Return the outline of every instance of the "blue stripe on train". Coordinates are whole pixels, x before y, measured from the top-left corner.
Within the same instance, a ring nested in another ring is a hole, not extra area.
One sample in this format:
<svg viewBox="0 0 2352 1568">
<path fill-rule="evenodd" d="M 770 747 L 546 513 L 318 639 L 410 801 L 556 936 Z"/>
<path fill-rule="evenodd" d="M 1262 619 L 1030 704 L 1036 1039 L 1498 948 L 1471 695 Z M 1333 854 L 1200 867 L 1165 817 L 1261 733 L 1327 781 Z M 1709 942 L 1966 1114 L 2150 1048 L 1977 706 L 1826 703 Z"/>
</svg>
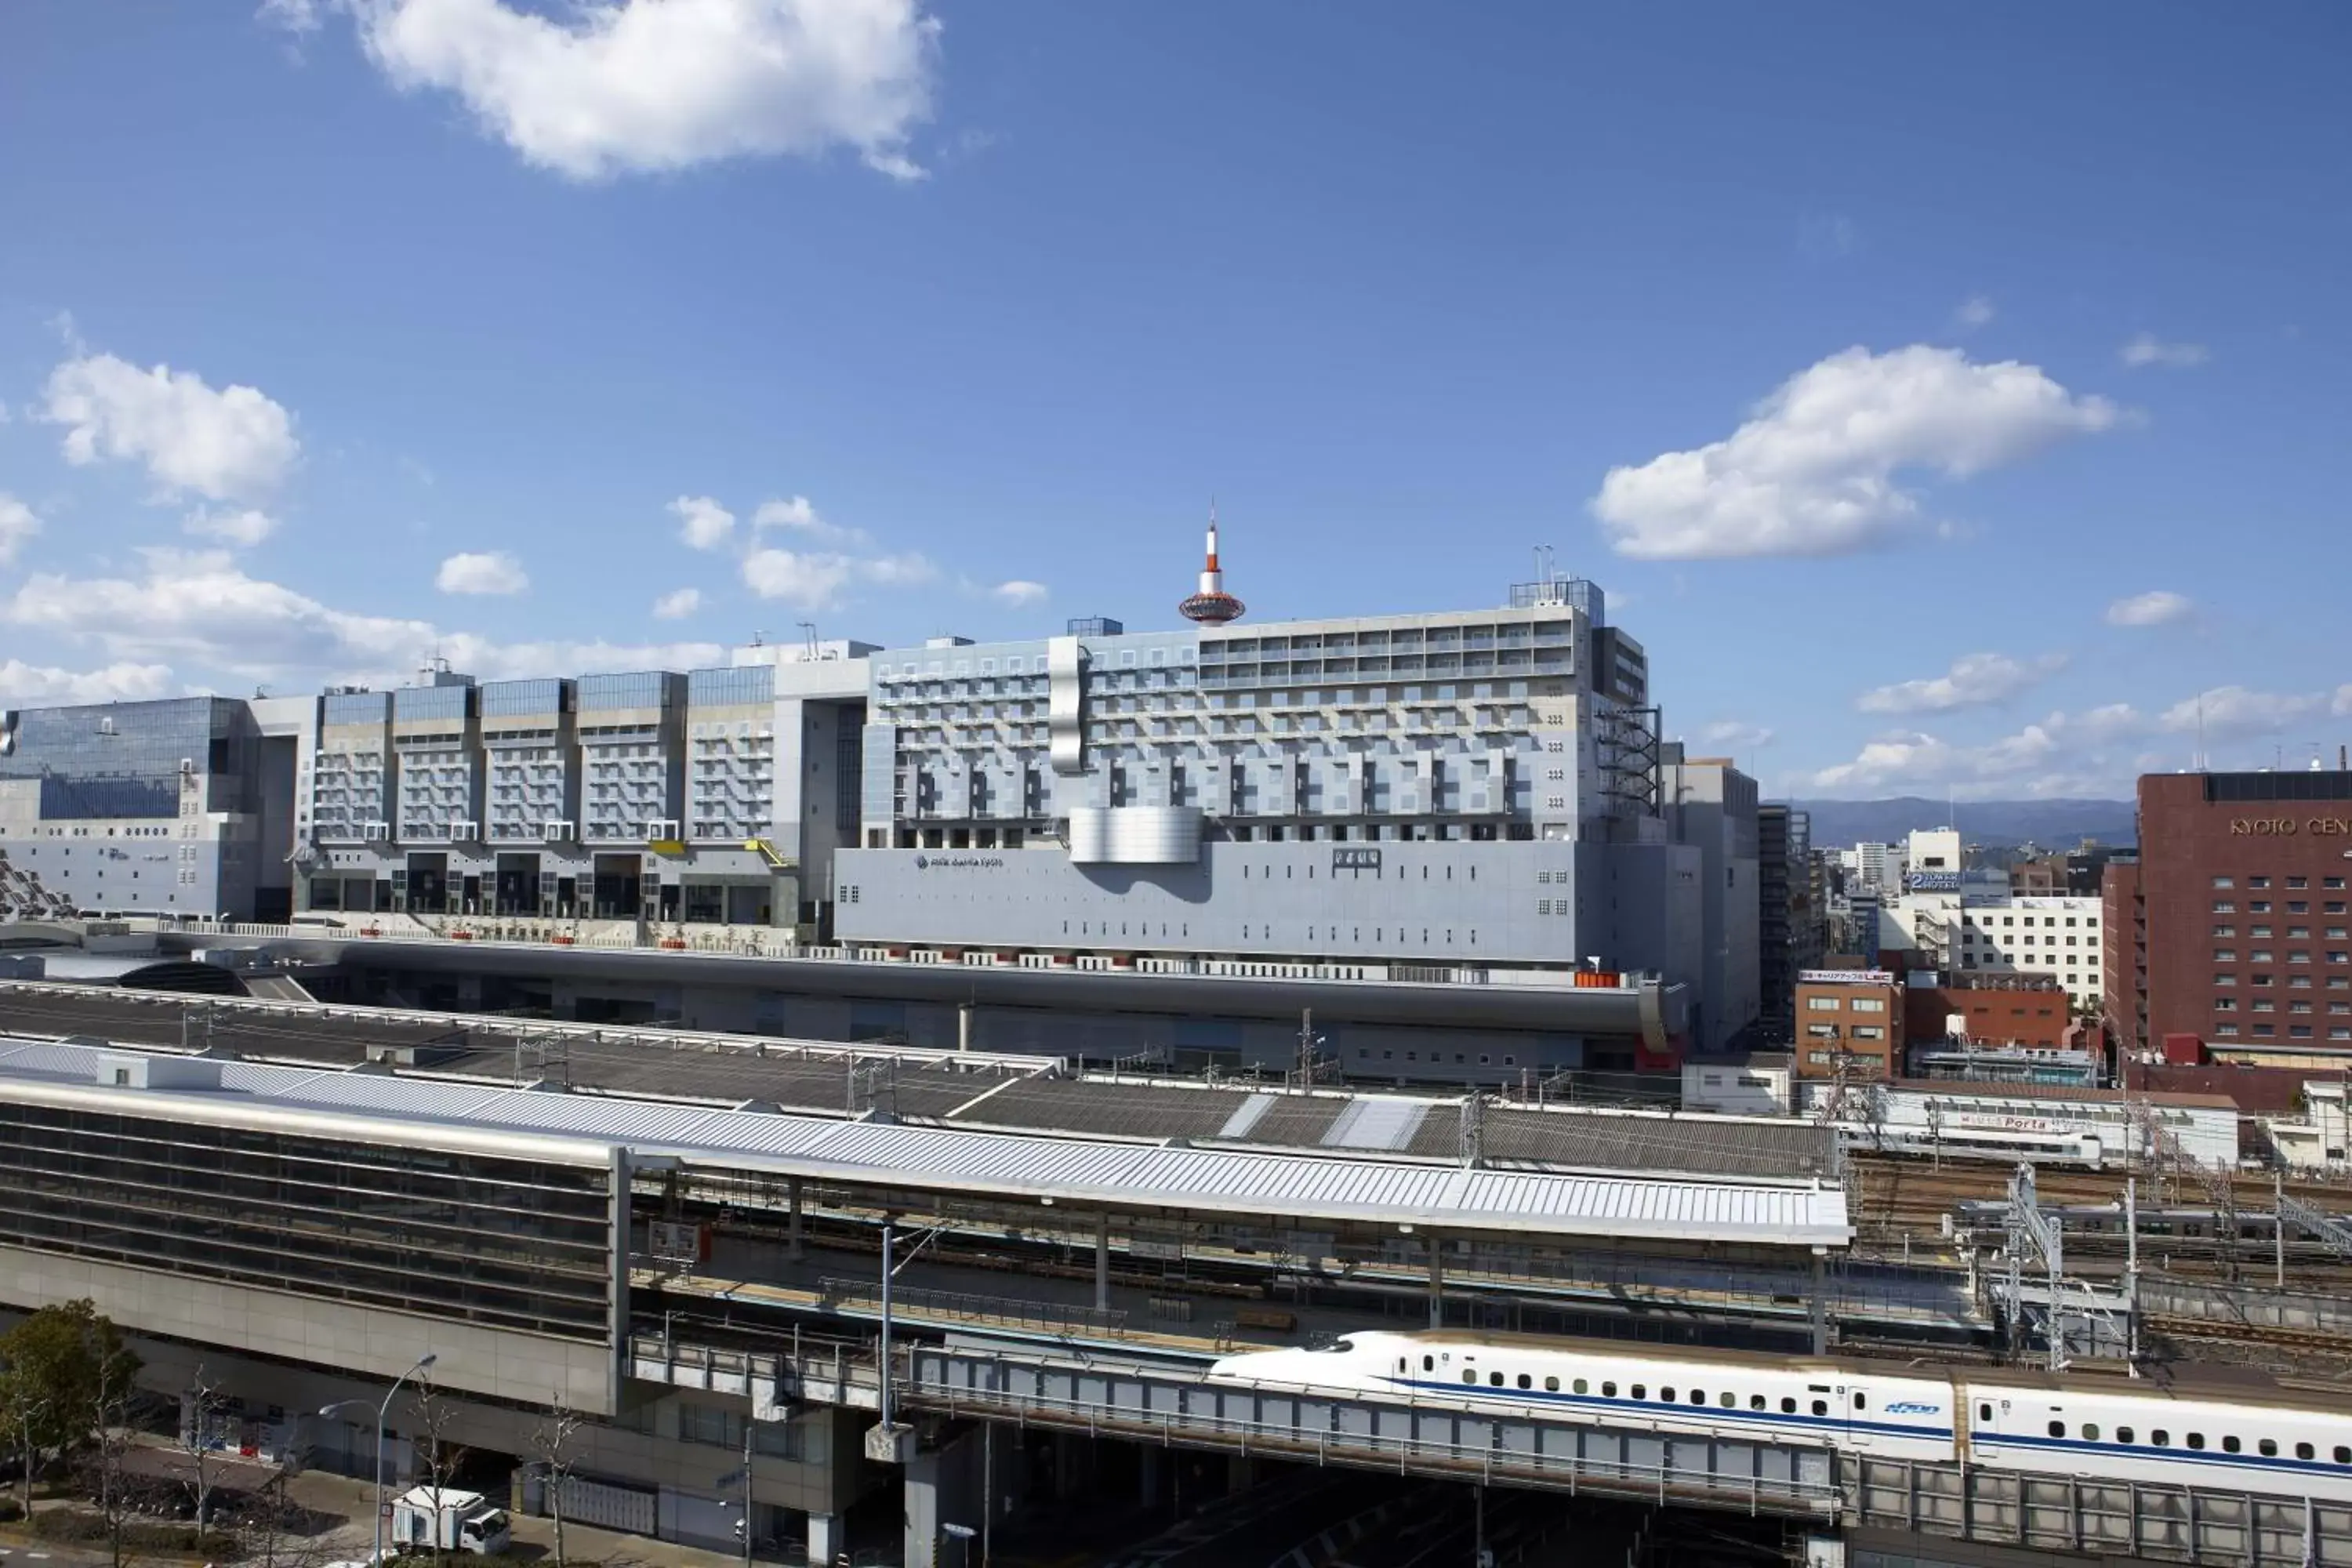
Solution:
<svg viewBox="0 0 2352 1568">
<path fill-rule="evenodd" d="M 1950 1426 L 1912 1426 L 1881 1421 L 1849 1421 L 1837 1416 L 1725 1408 L 1534 1389 L 1520 1389 L 1380 1374 L 1386 1383 L 1427 1393 L 1498 1400 L 1532 1401 L 1579 1407 L 1706 1419 L 1717 1423 L 1733 1421 L 1833 1435 L 1861 1432 L 1877 1436 L 1938 1441 L 1949 1446 L 1954 1436 Z"/>
</svg>

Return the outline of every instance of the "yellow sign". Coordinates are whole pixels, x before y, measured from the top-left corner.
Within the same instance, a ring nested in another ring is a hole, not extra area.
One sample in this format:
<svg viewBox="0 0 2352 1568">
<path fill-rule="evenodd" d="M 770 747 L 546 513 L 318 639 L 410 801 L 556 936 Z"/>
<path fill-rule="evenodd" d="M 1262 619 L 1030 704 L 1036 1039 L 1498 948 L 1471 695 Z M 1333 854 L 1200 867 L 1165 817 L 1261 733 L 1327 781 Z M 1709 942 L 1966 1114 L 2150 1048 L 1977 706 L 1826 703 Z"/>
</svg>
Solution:
<svg viewBox="0 0 2352 1568">
<path fill-rule="evenodd" d="M 2239 818 L 2231 820 L 2230 830 L 2232 837 L 2292 837 L 2304 833 L 2315 837 L 2335 837 L 2352 836 L 2352 817 L 2315 816 L 2303 820 L 2283 817 Z"/>
</svg>

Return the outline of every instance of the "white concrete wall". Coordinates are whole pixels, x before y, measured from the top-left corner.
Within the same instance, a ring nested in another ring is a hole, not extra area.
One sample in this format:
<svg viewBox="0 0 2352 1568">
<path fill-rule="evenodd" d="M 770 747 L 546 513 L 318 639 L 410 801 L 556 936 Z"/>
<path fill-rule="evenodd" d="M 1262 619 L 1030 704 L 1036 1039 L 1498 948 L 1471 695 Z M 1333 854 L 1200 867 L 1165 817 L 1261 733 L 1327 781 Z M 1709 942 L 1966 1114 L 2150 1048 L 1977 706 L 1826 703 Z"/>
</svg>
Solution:
<svg viewBox="0 0 2352 1568">
<path fill-rule="evenodd" d="M 472 1324 L 16 1248 L 0 1247 L 0 1302 L 27 1310 L 87 1298 L 128 1331 L 162 1335 L 228 1352 L 246 1352 L 389 1380 L 429 1352 L 438 1356 L 434 1376 L 444 1388 L 541 1405 L 556 1395 L 583 1414 L 610 1415 L 611 1352 L 606 1346 Z"/>
</svg>

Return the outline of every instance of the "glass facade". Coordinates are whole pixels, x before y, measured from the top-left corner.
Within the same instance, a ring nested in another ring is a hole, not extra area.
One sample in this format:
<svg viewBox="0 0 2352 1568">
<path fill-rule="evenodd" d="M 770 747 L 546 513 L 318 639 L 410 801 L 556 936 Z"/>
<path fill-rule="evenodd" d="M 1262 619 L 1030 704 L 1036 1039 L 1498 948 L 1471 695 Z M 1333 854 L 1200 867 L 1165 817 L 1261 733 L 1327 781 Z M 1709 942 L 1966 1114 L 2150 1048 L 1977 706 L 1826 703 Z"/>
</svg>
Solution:
<svg viewBox="0 0 2352 1568">
<path fill-rule="evenodd" d="M 0 1242 L 42 1251 L 602 1343 L 608 1334 L 610 1277 L 609 1171 L 605 1168 L 353 1142 L 251 1129 L 180 1123 L 110 1112 L 0 1104 Z"/>
<path fill-rule="evenodd" d="M 400 688 L 393 693 L 394 721 L 400 722 L 432 720 L 463 721 L 469 711 L 475 688 L 467 685 L 446 685 L 431 687 Z"/>
<path fill-rule="evenodd" d="M 484 719 L 555 715 L 569 709 L 566 689 L 570 682 L 553 678 L 492 682 L 480 687 L 481 714 Z"/>
<path fill-rule="evenodd" d="M 577 682 L 581 712 L 664 708 L 673 705 L 676 677 L 666 671 L 644 671 L 584 676 Z"/>
<path fill-rule="evenodd" d="M 20 716 L 13 753 L 0 757 L 0 778 L 41 780 L 41 815 L 45 821 L 178 817 L 184 770 L 212 777 L 211 810 L 241 810 L 244 780 L 251 776 L 253 740 L 249 721 L 240 726 L 243 706 L 208 697 L 27 710 Z"/>
</svg>

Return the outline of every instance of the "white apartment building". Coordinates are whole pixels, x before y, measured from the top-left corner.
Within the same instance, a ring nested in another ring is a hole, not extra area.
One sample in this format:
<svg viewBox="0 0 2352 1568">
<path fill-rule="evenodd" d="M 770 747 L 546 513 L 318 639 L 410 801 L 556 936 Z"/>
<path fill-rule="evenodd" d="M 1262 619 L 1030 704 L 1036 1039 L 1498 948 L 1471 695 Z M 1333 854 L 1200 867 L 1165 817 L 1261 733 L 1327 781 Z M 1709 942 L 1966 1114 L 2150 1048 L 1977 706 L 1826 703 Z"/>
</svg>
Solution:
<svg viewBox="0 0 2352 1568">
<path fill-rule="evenodd" d="M 2096 1008 L 2103 994 L 2102 901 L 2098 897 L 2051 897 L 1981 900 L 1972 898 L 1961 901 L 1947 929 L 1958 940 L 1946 964 L 1954 973 L 2046 973 L 2056 977 L 2079 1012 Z"/>
</svg>

